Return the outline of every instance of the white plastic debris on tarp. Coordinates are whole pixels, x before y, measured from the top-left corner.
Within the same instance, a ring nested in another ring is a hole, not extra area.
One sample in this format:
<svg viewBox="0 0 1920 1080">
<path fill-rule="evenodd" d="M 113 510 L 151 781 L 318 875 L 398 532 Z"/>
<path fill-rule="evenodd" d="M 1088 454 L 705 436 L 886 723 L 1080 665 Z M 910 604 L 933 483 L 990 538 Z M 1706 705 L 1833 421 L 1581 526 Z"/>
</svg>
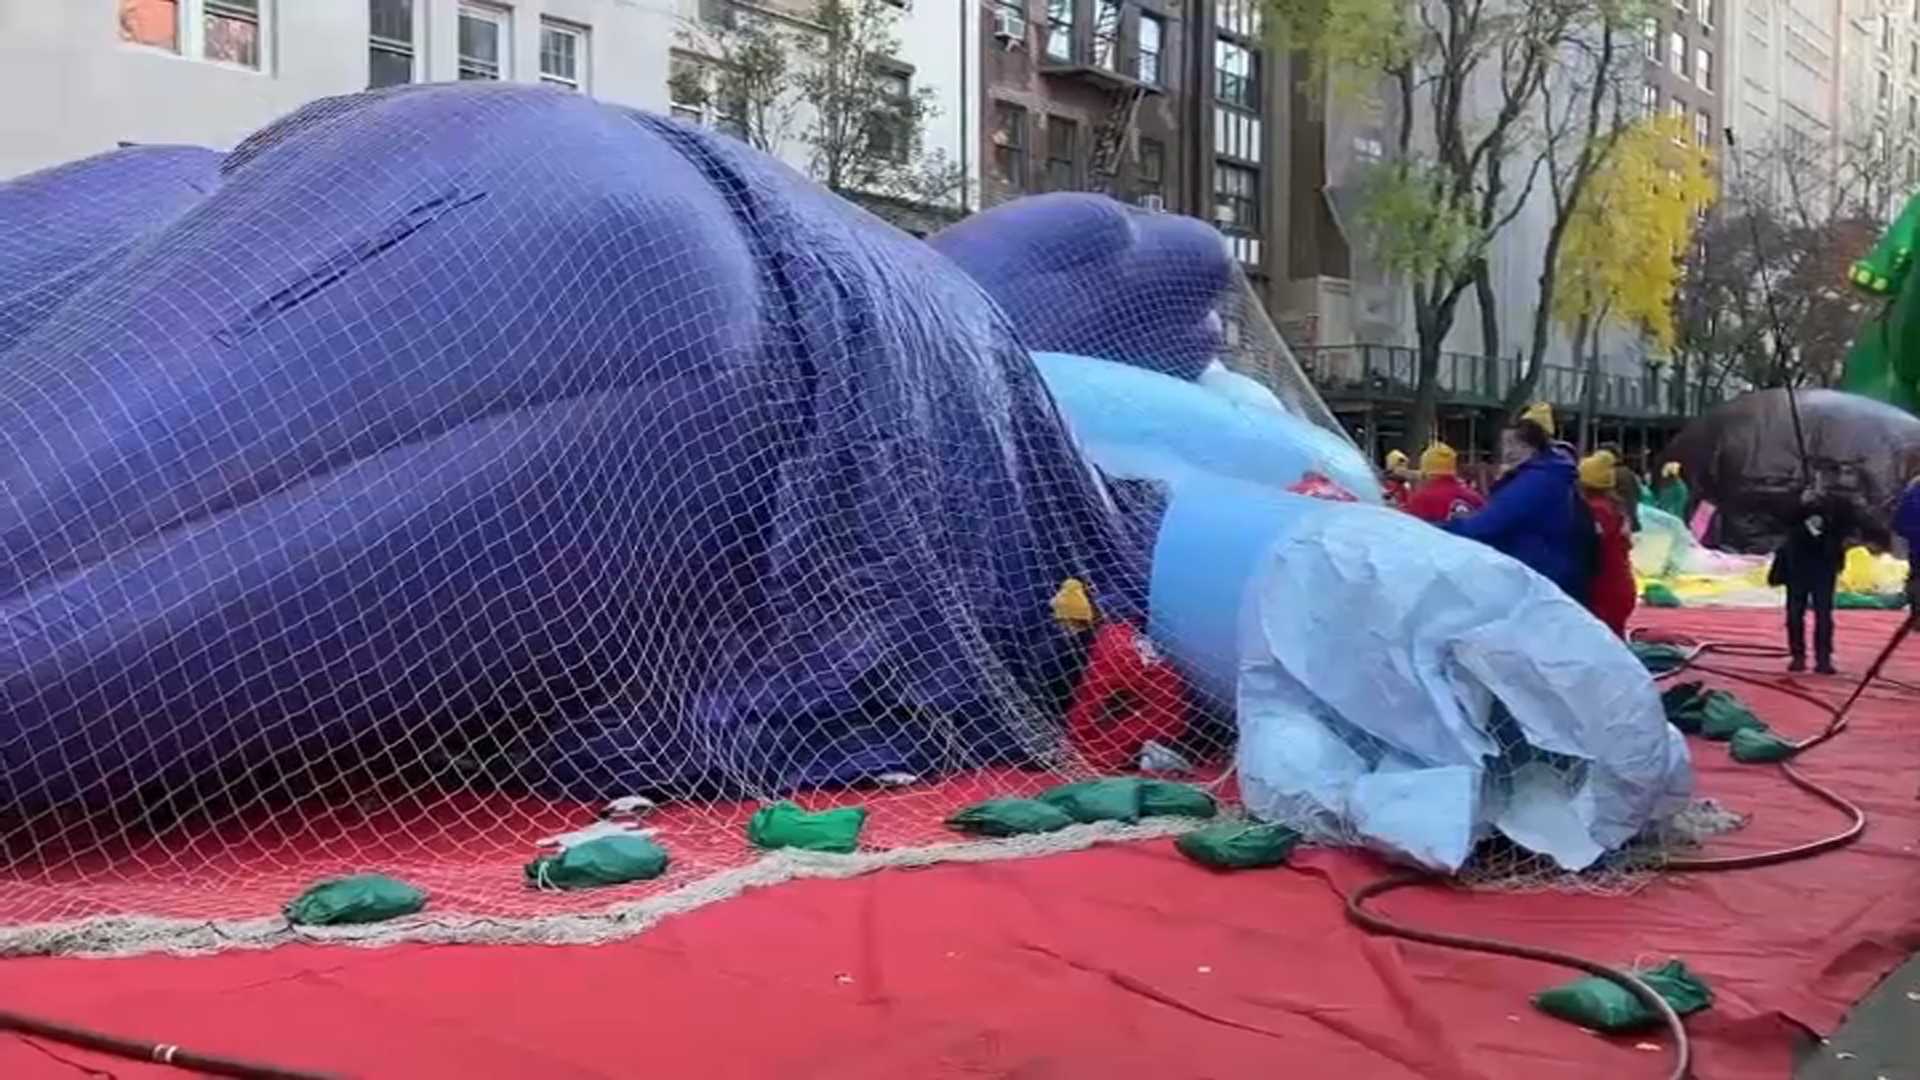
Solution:
<svg viewBox="0 0 1920 1080">
<path fill-rule="evenodd" d="M 1315 503 L 1274 509 L 1272 517 L 1285 522 L 1252 575 L 1240 610 L 1239 765 L 1243 797 L 1256 817 L 1288 823 L 1320 841 L 1365 844 L 1434 870 L 1459 870 L 1477 842 L 1495 831 L 1570 870 L 1579 870 L 1686 803 L 1693 781 L 1685 742 L 1665 719 L 1657 691 L 1643 667 L 1608 630 L 1544 578 L 1481 545 L 1451 537 L 1400 513 L 1366 506 Z"/>
</svg>

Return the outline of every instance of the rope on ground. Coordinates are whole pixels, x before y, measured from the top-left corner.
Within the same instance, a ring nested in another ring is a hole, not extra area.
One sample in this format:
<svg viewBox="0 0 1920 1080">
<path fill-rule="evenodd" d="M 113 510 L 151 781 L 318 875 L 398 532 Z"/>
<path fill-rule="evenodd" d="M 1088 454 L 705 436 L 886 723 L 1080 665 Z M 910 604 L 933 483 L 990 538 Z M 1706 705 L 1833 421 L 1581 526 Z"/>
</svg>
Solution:
<svg viewBox="0 0 1920 1080">
<path fill-rule="evenodd" d="M 0 1031 L 11 1031 L 23 1036 L 33 1036 L 126 1059 L 165 1065 L 206 1075 L 251 1080 L 328 1080 L 323 1074 L 293 1070 L 274 1065 L 198 1053 L 176 1045 L 123 1038 L 80 1027 L 62 1024 L 17 1013 L 0 1011 Z"/>
<path fill-rule="evenodd" d="M 1437 882 L 1430 874 L 1411 872 L 1395 874 L 1364 885 L 1347 899 L 1348 920 L 1368 932 L 1447 948 L 1526 959 L 1581 971 L 1616 983 L 1658 1014 L 1674 1040 L 1674 1061 L 1669 1080 L 1683 1080 L 1690 1075 L 1692 1050 L 1684 1025 L 1671 1006 L 1632 972 L 1603 965 L 1572 954 L 1512 942 L 1426 930 L 1391 921 L 1367 909 L 1367 902 L 1394 890 Z M 1787 651 L 1776 647 L 1670 638 L 1664 640 L 1687 650 L 1681 665 L 1655 677 L 1660 682 L 1690 670 L 1752 685 L 1804 701 L 1830 716 L 1824 730 L 1794 744 L 1796 756 L 1832 740 L 1847 728 L 1849 712 L 1903 638 L 1920 625 L 1920 612 L 1915 612 L 1895 635 L 1845 703 L 1838 707 L 1801 690 L 1755 674 L 1701 663 L 1702 657 L 1717 656 L 1772 660 L 1787 659 Z M 1840 832 L 1788 848 L 1728 857 L 1667 860 L 1665 869 L 1676 872 L 1715 872 L 1756 868 L 1801 860 L 1849 846 L 1864 833 L 1868 818 L 1860 807 L 1782 761 L 1777 766 L 1790 782 L 1850 817 L 1848 826 Z"/>
</svg>

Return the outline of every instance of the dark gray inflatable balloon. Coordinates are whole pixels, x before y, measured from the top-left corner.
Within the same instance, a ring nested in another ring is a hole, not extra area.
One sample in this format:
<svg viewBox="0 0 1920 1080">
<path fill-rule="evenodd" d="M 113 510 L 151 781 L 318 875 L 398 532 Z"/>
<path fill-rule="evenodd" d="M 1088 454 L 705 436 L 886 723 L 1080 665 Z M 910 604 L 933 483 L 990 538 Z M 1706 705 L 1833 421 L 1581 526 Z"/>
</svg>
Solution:
<svg viewBox="0 0 1920 1080">
<path fill-rule="evenodd" d="M 1793 414 L 1786 391 L 1775 389 L 1748 393 L 1709 412 L 1685 428 L 1666 451 L 1665 459 L 1681 461 L 1694 494 L 1715 504 L 1721 510 L 1719 544 L 1732 550 L 1769 551 L 1784 534 L 1785 523 L 1804 485 Z M 1811 474 L 1856 499 L 1883 526 L 1907 480 L 1920 472 L 1920 418 L 1866 397 L 1829 390 L 1803 390 L 1795 393 Z"/>
</svg>

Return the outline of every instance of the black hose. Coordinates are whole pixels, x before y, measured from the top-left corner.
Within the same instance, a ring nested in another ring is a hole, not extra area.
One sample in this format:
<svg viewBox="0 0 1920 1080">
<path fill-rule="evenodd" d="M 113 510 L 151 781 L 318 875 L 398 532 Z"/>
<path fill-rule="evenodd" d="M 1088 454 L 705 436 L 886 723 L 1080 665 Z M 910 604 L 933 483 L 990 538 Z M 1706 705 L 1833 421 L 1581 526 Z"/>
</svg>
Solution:
<svg viewBox="0 0 1920 1080">
<path fill-rule="evenodd" d="M 1436 881 L 1430 874 L 1404 871 L 1369 883 L 1348 897 L 1345 911 L 1349 920 L 1367 932 L 1448 948 L 1527 959 L 1581 971 L 1609 980 L 1625 989 L 1658 1015 L 1674 1039 L 1674 1063 L 1669 1080 L 1685 1080 L 1691 1070 L 1691 1046 L 1685 1027 L 1671 1006 L 1634 974 L 1565 952 L 1493 939 L 1443 933 L 1395 923 L 1366 909 L 1367 901 L 1394 890 Z M 1700 657 L 1711 655 L 1756 659 L 1786 659 L 1788 652 L 1777 647 L 1715 642 L 1670 641 L 1686 649 L 1680 666 L 1656 676 L 1661 681 L 1692 670 L 1759 687 L 1809 703 L 1830 716 L 1825 729 L 1794 744 L 1795 757 L 1834 738 L 1846 729 L 1850 710 L 1895 647 L 1920 619 L 1919 613 L 1897 634 L 1845 705 L 1837 707 L 1810 694 L 1751 673 L 1704 665 Z M 1790 782 L 1849 816 L 1848 828 L 1829 836 L 1788 848 L 1736 856 L 1666 860 L 1663 869 L 1676 872 L 1714 872 L 1756 868 L 1800 860 L 1848 846 L 1864 834 L 1868 818 L 1862 809 L 1833 790 L 1810 779 L 1783 760 L 1778 767 Z"/>
<path fill-rule="evenodd" d="M 114 1036 L 90 1029 L 58 1023 L 13 1012 L 0 1011 L 0 1031 L 12 1031 L 25 1036 L 34 1036 L 130 1060 L 166 1065 L 207 1075 L 252 1080 L 328 1080 L 323 1074 L 294 1070 L 272 1065 L 197 1053 L 171 1044 L 150 1042 Z"/>
</svg>

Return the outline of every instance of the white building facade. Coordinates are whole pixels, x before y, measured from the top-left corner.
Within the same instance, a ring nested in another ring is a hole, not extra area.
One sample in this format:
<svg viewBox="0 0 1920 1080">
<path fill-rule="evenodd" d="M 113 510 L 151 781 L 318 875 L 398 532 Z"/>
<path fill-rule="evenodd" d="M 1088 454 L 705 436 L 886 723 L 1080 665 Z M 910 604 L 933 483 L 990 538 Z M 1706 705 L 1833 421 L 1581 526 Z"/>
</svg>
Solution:
<svg viewBox="0 0 1920 1080">
<path fill-rule="evenodd" d="M 684 27 L 699 16 L 699 0 L 0 0 L 0 180 L 126 144 L 176 143 L 228 149 L 256 129 L 314 99 L 400 83 L 487 79 L 553 86 L 653 112 L 668 113 L 671 57 Z M 961 46 L 975 7 L 960 0 L 919 0 L 901 14 L 902 59 L 917 85 L 935 88 L 939 114 L 923 132 L 926 145 L 960 161 L 971 142 L 967 87 L 977 85 L 977 57 Z"/>
</svg>

